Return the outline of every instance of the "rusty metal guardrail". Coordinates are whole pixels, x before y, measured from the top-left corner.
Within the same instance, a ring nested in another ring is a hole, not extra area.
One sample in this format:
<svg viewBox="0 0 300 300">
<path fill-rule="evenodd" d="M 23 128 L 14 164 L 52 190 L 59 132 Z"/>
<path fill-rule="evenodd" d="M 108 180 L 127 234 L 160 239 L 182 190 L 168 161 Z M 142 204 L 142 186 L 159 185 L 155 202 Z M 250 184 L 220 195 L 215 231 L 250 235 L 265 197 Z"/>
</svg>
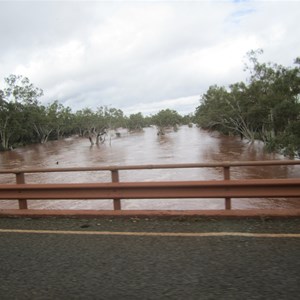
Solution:
<svg viewBox="0 0 300 300">
<path fill-rule="evenodd" d="M 0 184 L 0 200 L 19 200 L 19 209 L 28 209 L 27 199 L 113 199 L 114 210 L 121 210 L 121 199 L 154 199 L 177 198 L 225 198 L 225 210 L 231 210 L 231 198 L 300 197 L 300 178 L 292 179 L 264 179 L 230 180 L 230 169 L 236 167 L 254 166 L 255 167 L 293 165 L 300 165 L 300 161 L 296 160 L 278 160 L 276 161 L 252 161 L 209 163 L 171 164 L 141 165 L 115 166 L 89 167 L 61 168 L 27 169 L 19 170 L 15 169 L 7 170 L 1 170 L 0 174 L 15 174 L 16 178 L 16 184 Z M 224 180 L 194 181 L 176 181 L 154 182 L 119 182 L 119 172 L 126 170 L 173 169 L 179 168 L 223 168 Z M 107 183 L 53 184 L 26 184 L 25 179 L 25 174 L 36 173 L 65 172 L 84 172 L 87 171 L 111 171 L 111 182 Z"/>
</svg>

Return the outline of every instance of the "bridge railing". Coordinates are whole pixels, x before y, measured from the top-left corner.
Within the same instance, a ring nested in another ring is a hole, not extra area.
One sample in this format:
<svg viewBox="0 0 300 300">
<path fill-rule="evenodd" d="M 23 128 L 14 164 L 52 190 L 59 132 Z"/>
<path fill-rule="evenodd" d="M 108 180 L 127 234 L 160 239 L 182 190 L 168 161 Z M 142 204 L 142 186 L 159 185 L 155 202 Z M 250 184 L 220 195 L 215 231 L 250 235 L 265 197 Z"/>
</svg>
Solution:
<svg viewBox="0 0 300 300">
<path fill-rule="evenodd" d="M 28 169 L 21 169 L 0 170 L 0 174 L 14 174 L 16 178 L 16 184 L 0 184 L 0 200 L 14 199 L 19 201 L 19 209 L 28 209 L 27 199 L 113 199 L 113 204 L 114 210 L 121 210 L 121 199 L 153 199 L 176 198 L 225 198 L 225 210 L 231 210 L 231 198 L 296 197 L 300 197 L 300 178 L 286 179 L 251 179 L 231 180 L 231 169 L 237 167 L 248 167 L 246 166 L 258 167 L 300 165 L 300 161 L 296 160 L 274 160 L 270 161 L 252 161 L 205 163 L 171 164 L 139 165 L 115 166 L 87 167 Z M 120 182 L 119 175 L 120 171 L 162 169 L 187 169 L 190 168 L 223 168 L 223 180 L 191 181 L 138 182 Z M 110 171 L 111 175 L 111 182 L 106 183 L 42 184 L 26 184 L 26 174 L 38 173 L 69 172 L 86 172 L 89 171 Z"/>
</svg>

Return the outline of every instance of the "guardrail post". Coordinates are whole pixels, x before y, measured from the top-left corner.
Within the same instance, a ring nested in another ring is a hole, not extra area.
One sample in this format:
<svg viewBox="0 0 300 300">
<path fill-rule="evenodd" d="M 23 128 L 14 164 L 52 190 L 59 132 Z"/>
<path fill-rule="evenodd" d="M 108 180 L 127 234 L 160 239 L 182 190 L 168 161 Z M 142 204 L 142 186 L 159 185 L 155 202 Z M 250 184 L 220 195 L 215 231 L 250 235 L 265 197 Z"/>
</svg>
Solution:
<svg viewBox="0 0 300 300">
<path fill-rule="evenodd" d="M 118 170 L 111 170 L 111 174 L 112 182 L 119 182 L 119 174 Z M 114 210 L 121 210 L 121 199 L 117 198 L 116 198 L 112 200 L 114 201 L 113 202 Z"/>
<path fill-rule="evenodd" d="M 230 166 L 224 166 L 224 180 L 230 180 Z M 225 200 L 225 208 L 226 210 L 230 210 L 231 208 L 231 199 L 230 197 L 226 197 Z"/>
<path fill-rule="evenodd" d="M 16 183 L 19 184 L 24 184 L 25 182 L 25 178 L 24 173 L 16 173 Z M 25 199 L 20 199 L 18 200 L 19 204 L 19 209 L 26 209 L 28 208 L 27 204 L 27 200 Z"/>
</svg>

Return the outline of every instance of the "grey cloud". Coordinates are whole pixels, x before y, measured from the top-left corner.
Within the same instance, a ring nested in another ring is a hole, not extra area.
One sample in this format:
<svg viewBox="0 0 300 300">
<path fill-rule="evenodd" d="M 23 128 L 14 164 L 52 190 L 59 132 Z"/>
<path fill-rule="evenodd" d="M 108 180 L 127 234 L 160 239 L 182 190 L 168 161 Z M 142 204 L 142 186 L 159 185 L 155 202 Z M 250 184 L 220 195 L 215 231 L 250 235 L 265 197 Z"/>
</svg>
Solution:
<svg viewBox="0 0 300 300">
<path fill-rule="evenodd" d="M 246 79 L 243 70 L 243 59 L 247 51 L 260 47 L 265 49 L 265 60 L 283 63 L 291 63 L 300 48 L 298 23 L 300 3 L 292 2 L 225 1 L 165 2 L 140 1 L 94 2 L 49 1 L 51 2 L 0 2 L 0 79 L 12 73 L 19 73 L 30 78 L 34 84 L 44 89 L 43 102 L 58 100 L 76 110 L 87 106 L 93 108 L 106 104 L 134 111 L 135 107 L 150 111 L 159 107 L 158 103 L 173 105 L 179 109 L 187 104 L 173 99 L 203 94 L 211 84 L 224 85 Z"/>
</svg>

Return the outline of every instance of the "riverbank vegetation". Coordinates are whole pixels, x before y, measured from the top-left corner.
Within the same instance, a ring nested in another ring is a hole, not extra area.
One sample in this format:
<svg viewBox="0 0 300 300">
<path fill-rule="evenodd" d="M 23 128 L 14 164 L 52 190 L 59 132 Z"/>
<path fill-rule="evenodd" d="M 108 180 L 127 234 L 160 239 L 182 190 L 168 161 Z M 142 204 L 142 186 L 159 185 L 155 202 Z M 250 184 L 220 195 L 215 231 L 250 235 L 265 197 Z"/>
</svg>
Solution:
<svg viewBox="0 0 300 300">
<path fill-rule="evenodd" d="M 92 144 L 98 144 L 104 141 L 107 131 L 111 130 L 115 130 L 117 135 L 117 129 L 121 127 L 126 128 L 130 131 L 138 131 L 148 126 L 153 125 L 157 126 L 159 132 L 163 132 L 166 127 L 174 127 L 191 122 L 191 116 L 181 116 L 175 111 L 169 109 L 163 110 L 152 116 L 144 116 L 140 113 L 133 114 L 126 116 L 121 109 L 105 106 L 101 106 L 96 111 L 86 108 L 72 113 L 71 107 L 66 107 L 56 100 L 47 105 L 43 105 L 39 102 L 39 98 L 43 95 L 43 91 L 32 84 L 27 77 L 11 75 L 5 79 L 5 88 L 0 91 L 0 150 L 6 150 L 34 143 L 45 143 L 49 140 L 56 140 L 73 135 L 77 135 L 88 138 Z"/>
<path fill-rule="evenodd" d="M 210 86 L 208 90 L 202 97 L 200 106 L 196 107 L 195 118 L 198 125 L 203 128 L 218 131 L 228 135 L 237 135 L 250 141 L 257 139 L 263 141 L 269 151 L 275 151 L 291 157 L 300 156 L 300 58 L 295 59 L 295 67 L 286 67 L 273 63 L 260 63 L 257 55 L 262 54 L 262 50 L 248 52 L 248 56 L 250 64 L 246 65 L 246 70 L 250 72 L 250 77 L 247 82 L 240 82 L 231 84 L 228 88 L 216 85 Z"/>
</svg>

